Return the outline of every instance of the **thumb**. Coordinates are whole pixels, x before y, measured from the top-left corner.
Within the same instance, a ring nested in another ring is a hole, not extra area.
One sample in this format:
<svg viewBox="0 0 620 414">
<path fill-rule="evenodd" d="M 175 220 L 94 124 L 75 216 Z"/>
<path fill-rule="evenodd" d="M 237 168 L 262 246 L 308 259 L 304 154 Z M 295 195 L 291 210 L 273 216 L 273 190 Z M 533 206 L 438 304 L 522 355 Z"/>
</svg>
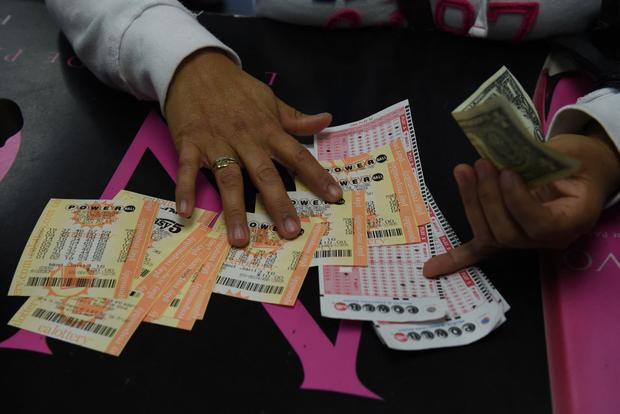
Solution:
<svg viewBox="0 0 620 414">
<path fill-rule="evenodd" d="M 331 114 L 325 112 L 323 113 L 312 115 L 307 115 L 295 109 L 278 99 L 277 102 L 280 119 L 283 129 L 290 134 L 303 135 L 311 135 L 316 133 L 329 126 L 332 120 Z"/>
</svg>

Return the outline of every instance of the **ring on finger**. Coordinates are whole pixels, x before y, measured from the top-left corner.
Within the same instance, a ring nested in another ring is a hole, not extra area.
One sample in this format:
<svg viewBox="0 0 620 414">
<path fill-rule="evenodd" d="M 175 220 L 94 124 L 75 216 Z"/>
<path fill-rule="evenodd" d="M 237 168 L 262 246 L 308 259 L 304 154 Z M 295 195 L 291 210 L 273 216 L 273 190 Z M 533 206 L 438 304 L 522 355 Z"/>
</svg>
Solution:
<svg viewBox="0 0 620 414">
<path fill-rule="evenodd" d="M 235 158 L 227 156 L 223 156 L 216 159 L 214 161 L 211 168 L 214 170 L 219 170 L 227 167 L 234 164 L 238 164 L 238 162 Z"/>
</svg>

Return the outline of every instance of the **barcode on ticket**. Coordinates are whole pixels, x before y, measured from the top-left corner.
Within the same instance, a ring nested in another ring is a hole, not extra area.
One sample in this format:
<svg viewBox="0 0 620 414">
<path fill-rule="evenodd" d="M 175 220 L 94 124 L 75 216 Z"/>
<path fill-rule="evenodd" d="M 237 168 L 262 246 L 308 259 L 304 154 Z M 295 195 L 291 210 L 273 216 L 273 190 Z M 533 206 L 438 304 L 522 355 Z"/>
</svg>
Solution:
<svg viewBox="0 0 620 414">
<path fill-rule="evenodd" d="M 217 284 L 225 286 L 253 292 L 268 294 L 280 295 L 284 290 L 284 286 L 268 285 L 225 277 L 218 276 L 216 283 Z"/>
<path fill-rule="evenodd" d="M 348 249 L 340 249 L 336 250 L 317 250 L 314 255 L 314 258 L 322 258 L 343 257 L 352 257 L 353 253 L 352 250 Z"/>
<path fill-rule="evenodd" d="M 75 287 L 86 288 L 84 287 L 93 288 L 114 288 L 116 284 L 116 280 L 112 279 L 88 278 L 66 278 L 52 277 L 54 278 L 46 277 L 29 277 L 26 283 L 26 286 L 46 287 L 54 287 L 71 288 Z"/>
<path fill-rule="evenodd" d="M 403 235 L 403 230 L 400 228 L 396 228 L 392 229 L 376 230 L 371 230 L 367 232 L 368 236 L 368 238 L 379 238 L 394 237 L 398 237 Z"/>
<path fill-rule="evenodd" d="M 182 299 L 176 298 L 175 299 L 174 298 L 170 304 L 170 307 L 174 308 L 178 307 Z"/>
<path fill-rule="evenodd" d="M 39 319 L 45 320 L 50 322 L 57 323 L 70 327 L 108 337 L 112 337 L 116 334 L 117 329 L 90 321 L 87 321 L 71 317 L 68 317 L 59 313 L 39 308 L 33 312 L 33 316 Z"/>
</svg>

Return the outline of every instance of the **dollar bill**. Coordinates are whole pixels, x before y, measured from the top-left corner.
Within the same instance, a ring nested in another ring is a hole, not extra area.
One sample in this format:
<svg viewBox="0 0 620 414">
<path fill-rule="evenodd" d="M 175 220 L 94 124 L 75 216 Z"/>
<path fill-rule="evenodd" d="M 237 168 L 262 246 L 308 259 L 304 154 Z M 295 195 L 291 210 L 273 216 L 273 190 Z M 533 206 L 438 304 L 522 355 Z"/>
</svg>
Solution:
<svg viewBox="0 0 620 414">
<path fill-rule="evenodd" d="M 536 109 L 528 94 L 527 94 L 522 86 L 509 70 L 504 66 L 486 81 L 468 98 L 453 111 L 457 113 L 464 112 L 472 109 L 487 101 L 489 99 L 498 96 L 504 97 L 511 105 L 515 112 L 521 119 L 533 137 L 540 142 L 544 142 L 544 135 Z"/>
<path fill-rule="evenodd" d="M 461 113 L 453 113 L 454 117 L 481 156 L 493 162 L 498 169 L 507 168 L 516 172 L 531 186 L 544 184 L 572 174 L 579 169 L 580 162 L 564 155 L 532 139 L 527 130 L 506 99 L 500 96 L 495 96 L 474 108 Z"/>
<path fill-rule="evenodd" d="M 556 151 L 539 141 L 542 134 L 536 113 L 531 102 L 521 87 L 507 69 L 503 68 L 452 113 L 453 116 L 473 145 L 482 157 L 491 161 L 499 169 L 510 169 L 520 175 L 529 186 L 541 185 L 571 175 L 579 169 L 580 162 Z"/>
</svg>

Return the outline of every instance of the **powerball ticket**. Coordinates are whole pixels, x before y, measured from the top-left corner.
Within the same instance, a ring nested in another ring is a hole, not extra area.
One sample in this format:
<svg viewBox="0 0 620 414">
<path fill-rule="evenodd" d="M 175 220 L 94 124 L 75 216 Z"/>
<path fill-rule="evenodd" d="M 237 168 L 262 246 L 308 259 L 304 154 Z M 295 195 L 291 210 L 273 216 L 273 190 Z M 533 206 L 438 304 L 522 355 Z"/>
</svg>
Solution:
<svg viewBox="0 0 620 414">
<path fill-rule="evenodd" d="M 302 219 L 301 224 L 302 233 L 294 240 L 285 240 L 280 238 L 270 219 L 266 216 L 251 213 L 247 213 L 250 232 L 250 244 L 244 248 L 231 248 L 216 280 L 213 292 L 248 300 L 293 306 L 311 263 L 315 252 L 328 225 L 318 218 Z"/>
<path fill-rule="evenodd" d="M 19 263 L 9 291 L 9 295 L 24 296 L 81 296 L 115 298 L 126 298 L 129 292 L 126 288 L 139 271 L 151 234 L 151 224 L 159 206 L 153 201 L 133 200 L 129 202 L 100 200 L 73 200 L 51 199 L 46 206 L 27 243 Z"/>
<path fill-rule="evenodd" d="M 368 243 L 365 210 L 365 193 L 361 191 L 344 192 L 341 200 L 336 203 L 327 203 L 319 197 L 310 192 L 295 191 L 287 193 L 300 217 L 318 217 L 328 224 L 327 229 L 319 244 L 312 261 L 312 266 L 325 265 L 360 266 L 368 266 Z M 261 198 L 257 196 L 255 208 L 255 214 L 267 214 Z"/>
<path fill-rule="evenodd" d="M 366 201 L 368 236 L 369 246 L 394 245 L 419 242 L 417 226 L 425 224 L 429 222 L 428 214 L 402 144 L 398 139 L 391 143 L 369 152 L 350 157 L 325 161 L 320 161 L 321 165 L 338 181 L 344 191 L 364 191 L 366 195 Z M 303 184 L 297 180 L 296 185 L 298 190 L 304 189 Z"/>
<path fill-rule="evenodd" d="M 320 158 L 329 159 L 335 159 L 343 157 L 354 157 L 360 154 L 371 152 L 377 148 L 384 146 L 397 140 L 401 141 L 406 151 L 411 167 L 415 167 L 416 178 L 422 191 L 427 191 L 423 177 L 416 144 L 411 115 L 407 101 L 403 101 L 366 119 L 343 126 L 330 128 L 322 132 L 315 140 L 315 151 Z M 436 281 L 430 294 L 438 294 L 448 308 L 446 312 L 447 319 L 455 312 L 455 307 L 474 302 L 476 298 L 481 299 L 477 306 L 485 304 L 487 299 L 484 294 L 476 289 L 472 292 L 473 299 L 467 295 L 468 290 L 460 290 L 464 281 L 461 274 L 460 279 L 452 277 L 443 278 Z M 470 279 L 468 283 L 477 283 L 481 286 L 486 286 L 496 301 L 485 307 L 493 308 L 500 304 L 502 310 L 507 309 L 507 305 L 478 268 L 472 268 L 467 274 Z M 401 263 L 403 254 L 391 258 L 386 273 L 395 278 L 401 277 L 402 267 Z M 432 242 L 427 246 L 434 251 L 437 247 L 437 243 L 441 240 L 440 236 L 434 237 L 438 229 L 431 226 L 428 232 Z M 380 279 L 381 273 L 373 272 L 370 279 L 375 278 L 370 284 L 376 284 L 380 285 L 386 282 Z M 380 253 L 373 246 L 369 253 L 369 260 Z M 387 321 L 394 321 L 394 319 L 375 315 L 375 319 L 381 319 Z M 332 310 L 327 308 L 322 304 L 321 310 L 324 315 Z M 419 259 L 418 263 L 420 267 L 429 256 Z M 415 245 L 397 246 L 403 249 L 410 249 Z M 388 252 L 381 252 L 385 255 L 395 246 L 384 247 Z M 324 282 L 324 275 L 320 275 L 320 283 Z M 445 282 L 441 279 L 456 280 Z M 465 312 L 464 308 L 459 311 Z M 420 272 L 419 277 L 423 278 Z"/>
</svg>

